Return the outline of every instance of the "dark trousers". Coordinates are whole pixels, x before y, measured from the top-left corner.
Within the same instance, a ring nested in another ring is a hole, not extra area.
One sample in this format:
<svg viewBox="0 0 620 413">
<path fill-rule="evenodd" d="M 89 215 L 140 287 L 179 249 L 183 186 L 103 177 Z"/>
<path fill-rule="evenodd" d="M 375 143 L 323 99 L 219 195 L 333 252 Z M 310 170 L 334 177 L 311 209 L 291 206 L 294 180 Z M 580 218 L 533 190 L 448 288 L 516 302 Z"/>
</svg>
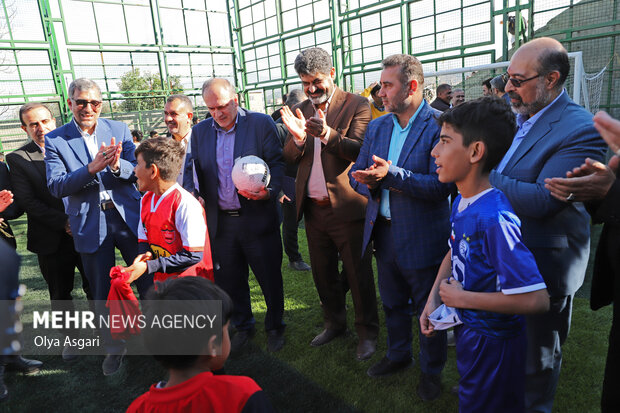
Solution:
<svg viewBox="0 0 620 413">
<path fill-rule="evenodd" d="M 267 308 L 265 319 L 265 327 L 266 331 L 284 329 L 283 316 L 284 310 L 283 287 L 281 268 L 282 258 L 282 244 L 279 230 L 275 222 L 272 231 L 256 233 L 251 230 L 257 225 L 250 217 L 243 216 L 230 216 L 220 212 L 218 217 L 217 232 L 213 245 L 215 253 L 215 269 L 214 273 L 215 283 L 228 293 L 234 304 L 233 314 L 231 318 L 232 323 L 239 331 L 252 329 L 255 323 L 251 307 L 251 300 L 248 281 L 249 273 L 248 265 L 252 270 L 261 288 Z"/>
<path fill-rule="evenodd" d="M 550 310 L 546 313 L 527 316 L 526 321 L 527 341 L 526 384 L 526 412 L 551 412 L 561 369 L 562 357 L 562 347 L 568 335 L 571 321 L 572 313 L 573 295 L 568 296 L 550 297 Z"/>
<path fill-rule="evenodd" d="M 138 243 L 137 238 L 115 208 L 104 211 L 107 228 L 107 235 L 95 253 L 81 253 L 82 260 L 93 298 L 96 302 L 96 310 L 98 314 L 109 314 L 105 304 L 110 288 L 110 269 L 116 265 L 115 258 L 115 248 L 118 248 L 126 264 L 130 265 L 138 254 Z M 117 354 L 121 352 L 125 344 L 122 340 L 112 340 L 109 329 L 102 329 L 101 332 L 105 349 L 110 354 Z M 135 283 L 142 299 L 154 281 L 152 277 L 142 276 Z"/>
<path fill-rule="evenodd" d="M 385 319 L 388 336 L 388 345 L 387 358 L 396 362 L 412 358 L 412 322 L 414 311 L 418 314 L 415 320 L 416 328 L 419 333 L 419 360 L 421 371 L 430 374 L 440 374 L 447 360 L 447 344 L 445 331 L 438 331 L 431 337 L 426 337 L 421 333 L 418 318 L 424 308 L 438 271 L 439 264 L 428 268 L 408 270 L 400 268 L 397 262 L 397 252 L 408 247 L 394 244 L 391 225 L 380 221 L 376 221 L 374 239 L 378 272 L 378 284 L 385 314 Z"/>
<path fill-rule="evenodd" d="M 288 257 L 289 262 L 294 262 L 301 261 L 303 256 L 299 253 L 298 240 L 298 225 L 296 207 L 296 203 L 293 201 L 285 201 L 281 204 L 282 216 L 282 234 L 284 247 L 284 251 Z"/>
<path fill-rule="evenodd" d="M 40 270 L 47 284 L 53 311 L 74 311 L 74 307 L 71 294 L 74 287 L 74 276 L 76 267 L 79 270 L 82 281 L 82 288 L 89 300 L 93 300 L 88 281 L 86 278 L 80 254 L 75 251 L 73 238 L 64 232 L 60 240 L 57 250 L 48 254 L 38 254 L 38 261 Z M 61 334 L 75 337 L 78 335 L 77 330 L 61 330 Z"/>
<path fill-rule="evenodd" d="M 325 329 L 346 329 L 346 309 L 345 305 L 347 284 L 351 292 L 355 314 L 355 326 L 359 339 L 377 339 L 379 328 L 375 286 L 372 268 L 372 255 L 369 247 L 362 257 L 363 220 L 345 222 L 335 218 L 331 206 L 319 206 L 307 199 L 305 211 L 305 223 L 313 277 L 323 308 Z M 339 271 L 338 254 L 342 260 L 344 280 Z"/>
</svg>

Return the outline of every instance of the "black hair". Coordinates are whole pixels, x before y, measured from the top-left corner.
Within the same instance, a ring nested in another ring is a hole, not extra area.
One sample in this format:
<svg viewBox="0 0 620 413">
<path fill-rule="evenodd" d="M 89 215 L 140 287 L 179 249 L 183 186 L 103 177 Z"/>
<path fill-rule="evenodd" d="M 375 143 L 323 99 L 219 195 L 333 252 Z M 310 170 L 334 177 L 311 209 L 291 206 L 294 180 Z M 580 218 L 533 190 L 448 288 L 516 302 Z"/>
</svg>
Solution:
<svg viewBox="0 0 620 413">
<path fill-rule="evenodd" d="M 162 317 L 162 306 L 148 304 L 150 302 L 174 300 L 182 304 L 184 312 L 195 314 L 207 314 L 212 310 L 207 301 L 221 301 L 222 317 L 222 328 L 229 321 L 233 310 L 233 304 L 231 298 L 219 287 L 212 282 L 204 278 L 196 276 L 181 277 L 169 279 L 151 288 L 147 294 L 145 304 L 146 324 L 150 325 L 155 316 Z M 155 340 L 161 341 L 163 334 L 166 341 L 181 343 L 185 349 L 189 348 L 196 353 L 191 355 L 183 354 L 154 355 L 155 359 L 164 367 L 182 370 L 192 367 L 205 350 L 212 335 L 211 329 L 187 328 L 185 329 L 171 329 L 154 331 L 150 329 L 143 330 L 143 337 L 147 350 Z"/>
<path fill-rule="evenodd" d="M 30 102 L 20 107 L 19 114 L 20 121 L 22 126 L 27 126 L 24 121 L 23 119 L 23 115 L 30 111 L 38 108 L 42 108 L 46 109 L 49 113 L 50 114 L 50 118 L 54 118 L 54 117 L 50 109 L 45 105 L 39 102 Z"/>
<path fill-rule="evenodd" d="M 473 100 L 467 101 L 442 113 L 437 120 L 440 126 L 446 123 L 452 126 L 463 138 L 463 146 L 468 147 L 472 142 L 482 141 L 486 148 L 486 156 L 484 160 L 483 173 L 490 172 L 501 160 L 510 147 L 517 129 L 515 116 L 510 107 L 504 99 L 488 96 Z"/>
<path fill-rule="evenodd" d="M 147 168 L 155 164 L 159 169 L 161 179 L 168 182 L 175 181 L 177 177 L 182 169 L 185 156 L 185 150 L 181 143 L 171 138 L 161 137 L 155 137 L 142 142 L 135 151 L 136 158 L 141 153 Z"/>
<path fill-rule="evenodd" d="M 382 85 L 378 84 L 371 89 L 370 93 L 373 97 L 374 96 L 378 93 L 381 88 L 381 86 Z"/>
<path fill-rule="evenodd" d="M 559 71 L 560 77 L 556 85 L 555 89 L 562 89 L 570 70 L 570 65 L 567 52 L 564 49 L 560 50 L 552 49 L 542 52 L 539 58 L 539 74 L 544 76 L 554 71 Z"/>
<path fill-rule="evenodd" d="M 131 131 L 131 135 L 135 138 L 137 142 L 141 142 L 143 139 L 143 134 L 140 130 L 136 129 Z"/>
</svg>

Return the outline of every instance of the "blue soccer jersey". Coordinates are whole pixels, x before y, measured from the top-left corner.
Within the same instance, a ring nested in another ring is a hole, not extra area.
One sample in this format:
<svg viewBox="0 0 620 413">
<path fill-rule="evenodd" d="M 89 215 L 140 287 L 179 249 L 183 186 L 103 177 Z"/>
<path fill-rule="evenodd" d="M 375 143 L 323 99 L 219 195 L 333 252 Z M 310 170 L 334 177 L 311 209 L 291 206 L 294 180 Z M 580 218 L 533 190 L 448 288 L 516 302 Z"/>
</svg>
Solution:
<svg viewBox="0 0 620 413">
<path fill-rule="evenodd" d="M 452 268 L 452 276 L 462 283 L 465 290 L 479 292 L 501 292 L 508 295 L 531 292 L 546 288 L 532 254 L 523 244 L 520 228 L 520 220 L 515 214 L 509 202 L 503 193 L 495 188 L 483 194 L 459 213 L 458 208 L 461 199 L 460 195 L 456 198 L 451 216 L 452 231 L 449 243 L 451 248 Z M 488 311 L 457 309 L 460 319 L 469 327 L 482 334 L 493 337 L 512 337 L 522 333 L 522 316 L 503 314 Z"/>
</svg>

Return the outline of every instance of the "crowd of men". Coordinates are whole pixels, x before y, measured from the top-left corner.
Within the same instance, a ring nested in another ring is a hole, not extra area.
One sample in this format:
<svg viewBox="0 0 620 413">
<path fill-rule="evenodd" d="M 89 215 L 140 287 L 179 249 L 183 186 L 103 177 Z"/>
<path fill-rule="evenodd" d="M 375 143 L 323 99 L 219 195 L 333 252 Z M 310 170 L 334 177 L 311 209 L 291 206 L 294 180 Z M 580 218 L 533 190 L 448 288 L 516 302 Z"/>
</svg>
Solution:
<svg viewBox="0 0 620 413">
<path fill-rule="evenodd" d="M 386 355 L 366 370 L 370 377 L 388 376 L 413 365 L 412 329 L 423 310 L 448 246 L 451 185 L 439 182 L 431 151 L 440 138 L 437 114 L 465 101 L 464 91 L 446 84 L 438 85 L 436 99 L 430 104 L 423 99 L 424 76 L 420 62 L 410 55 L 395 55 L 384 59 L 380 82 L 369 91 L 372 101 L 342 90 L 334 84 L 335 71 L 330 55 L 319 47 L 302 51 L 293 62 L 307 100 L 283 106 L 278 126 L 270 116 L 241 108 L 234 86 L 225 79 L 208 79 L 201 92 L 211 117 L 193 126 L 193 102 L 183 94 L 168 97 L 163 116 L 172 138 L 183 143 L 187 162 L 177 181 L 199 198 L 205 207 L 216 283 L 232 297 L 232 351 L 239 351 L 256 333 L 248 282 L 249 268 L 255 273 L 267 306 L 265 324 L 268 351 L 278 351 L 285 345 L 284 296 L 281 267 L 283 253 L 278 210 L 279 199 L 293 203 L 294 224 L 304 216 L 312 274 L 324 317 L 323 330 L 308 344 L 320 347 L 346 332 L 346 293 L 351 292 L 357 337 L 355 357 L 362 362 L 374 356 L 380 326 L 372 265 L 373 251 L 377 262 L 379 290 L 388 337 Z M 550 413 L 560 375 L 563 345 L 569 332 L 574 295 L 583 282 L 590 249 L 590 214 L 605 225 L 596 258 L 592 302 L 593 309 L 616 301 L 603 393 L 603 412 L 620 410 L 618 338 L 620 287 L 617 156 L 605 164 L 606 145 L 600 135 L 620 136 L 620 129 L 611 118 L 600 116 L 595 126 L 589 113 L 572 101 L 563 87 L 569 70 L 566 50 L 555 39 L 539 38 L 520 47 L 512 58 L 506 74 L 483 81 L 484 93 L 508 101 L 516 115 L 518 129 L 511 147 L 490 176 L 491 184 L 505 194 L 522 223 L 523 242 L 532 252 L 550 294 L 550 311 L 527 317 L 526 411 Z M 129 264 L 137 254 L 137 229 L 140 193 L 134 188 L 135 140 L 126 125 L 100 117 L 103 96 L 96 82 L 78 78 L 70 85 L 68 103 L 74 119 L 57 128 L 49 109 L 38 103 L 24 105 L 20 111 L 22 127 L 32 141 L 6 157 L 16 205 L 28 215 L 28 249 L 36 254 L 52 300 L 70 300 L 75 268 L 79 269 L 89 299 L 106 300 L 110 286 L 109 269 L 115 265 L 115 248 Z M 420 380 L 417 393 L 422 400 L 434 400 L 442 392 L 441 373 L 446 361 L 446 335 L 441 332 L 431 337 L 419 335 Z M 236 158 L 254 154 L 266 162 L 272 175 L 269 185 L 255 192 L 236 190 L 230 174 Z M 101 367 L 107 376 L 119 370 L 125 345 L 102 331 L 107 354 Z M 153 281 L 144 276 L 135 282 L 142 297 Z M 69 347 L 63 350 L 63 360 L 75 359 L 76 351 Z M 294 168 L 286 191 L 285 165 Z M 8 176 L 0 175 L 0 183 L 8 188 Z"/>
</svg>

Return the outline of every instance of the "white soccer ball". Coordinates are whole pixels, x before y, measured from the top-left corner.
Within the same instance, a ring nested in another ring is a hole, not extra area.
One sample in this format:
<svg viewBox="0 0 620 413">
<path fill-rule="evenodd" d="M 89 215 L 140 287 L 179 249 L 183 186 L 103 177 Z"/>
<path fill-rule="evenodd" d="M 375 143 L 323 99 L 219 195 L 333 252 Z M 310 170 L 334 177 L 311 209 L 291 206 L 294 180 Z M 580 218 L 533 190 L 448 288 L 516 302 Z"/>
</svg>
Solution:
<svg viewBox="0 0 620 413">
<path fill-rule="evenodd" d="M 254 155 L 250 155 L 236 159 L 232 171 L 232 180 L 237 190 L 240 190 L 250 192 L 257 192 L 264 186 L 266 187 L 270 181 L 270 173 L 268 165 L 260 158 Z"/>
</svg>

